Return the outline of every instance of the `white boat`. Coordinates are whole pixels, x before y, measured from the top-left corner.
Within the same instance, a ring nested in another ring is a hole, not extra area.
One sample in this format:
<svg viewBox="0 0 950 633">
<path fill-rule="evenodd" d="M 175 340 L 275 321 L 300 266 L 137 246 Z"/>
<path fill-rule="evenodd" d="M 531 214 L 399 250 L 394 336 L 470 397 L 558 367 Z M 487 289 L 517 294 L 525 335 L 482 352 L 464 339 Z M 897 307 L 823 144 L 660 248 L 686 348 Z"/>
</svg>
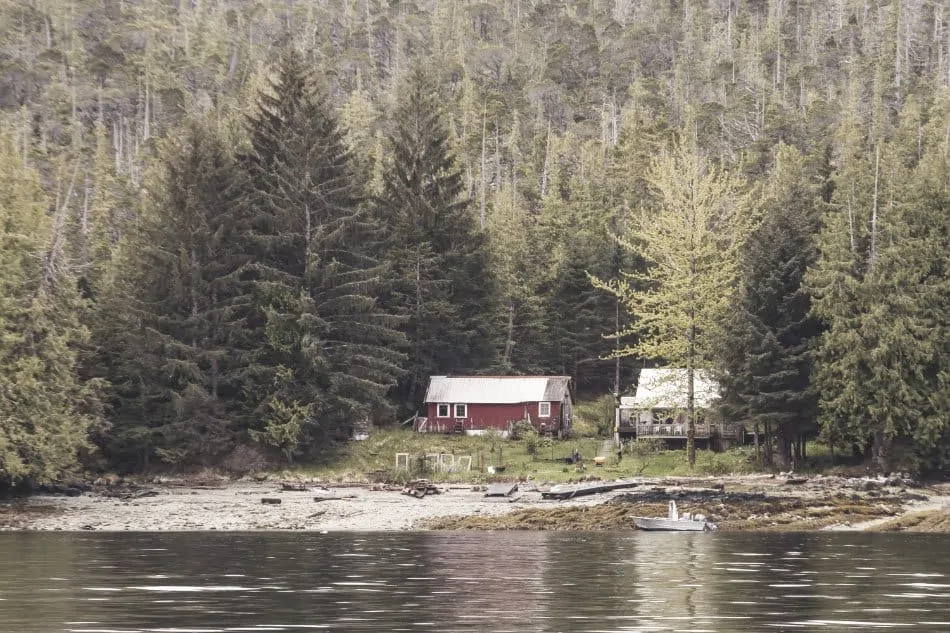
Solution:
<svg viewBox="0 0 950 633">
<path fill-rule="evenodd" d="M 707 520 L 705 516 L 699 514 L 693 515 L 687 513 L 681 517 L 676 507 L 675 501 L 670 500 L 669 504 L 668 517 L 662 518 L 634 517 L 633 521 L 637 529 L 653 531 L 699 531 L 704 532 L 715 531 L 718 527 L 713 523 Z"/>
</svg>

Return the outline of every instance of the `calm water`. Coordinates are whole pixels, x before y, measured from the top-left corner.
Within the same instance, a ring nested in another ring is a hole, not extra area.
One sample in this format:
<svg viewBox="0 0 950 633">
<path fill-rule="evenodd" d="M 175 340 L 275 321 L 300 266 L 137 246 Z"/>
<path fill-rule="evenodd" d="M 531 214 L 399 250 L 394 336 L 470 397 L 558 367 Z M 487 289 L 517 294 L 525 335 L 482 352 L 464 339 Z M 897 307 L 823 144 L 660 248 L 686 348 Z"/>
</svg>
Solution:
<svg viewBox="0 0 950 633">
<path fill-rule="evenodd" d="M 852 534 L 631 534 L 515 533 L 228 534 L 224 533 L 138 534 L 0 533 L 0 631 L 14 633 L 162 631 L 168 633 L 350 631 L 606 632 L 610 631 L 715 633 L 785 631 L 860 631 L 893 628 L 918 632 L 950 632 L 950 537 Z"/>
</svg>

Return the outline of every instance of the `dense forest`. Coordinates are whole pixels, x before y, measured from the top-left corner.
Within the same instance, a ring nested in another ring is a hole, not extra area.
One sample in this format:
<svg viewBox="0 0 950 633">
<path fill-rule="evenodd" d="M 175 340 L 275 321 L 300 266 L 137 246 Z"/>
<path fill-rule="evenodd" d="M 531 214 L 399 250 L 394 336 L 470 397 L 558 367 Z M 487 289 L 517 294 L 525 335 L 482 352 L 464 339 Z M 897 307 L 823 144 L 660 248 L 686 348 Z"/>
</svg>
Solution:
<svg viewBox="0 0 950 633">
<path fill-rule="evenodd" d="M 924 0 L 0 0 L 0 486 L 60 479 L 79 467 L 132 469 L 217 464 L 257 447 L 289 460 L 306 459 L 357 423 L 395 423 L 416 411 L 430 373 L 569 373 L 582 396 L 611 393 L 616 379 L 627 389 L 645 364 L 688 364 L 720 373 L 725 388 L 722 413 L 767 433 L 777 467 L 787 467 L 806 433 L 880 468 L 940 469 L 950 453 L 950 4 Z"/>
</svg>

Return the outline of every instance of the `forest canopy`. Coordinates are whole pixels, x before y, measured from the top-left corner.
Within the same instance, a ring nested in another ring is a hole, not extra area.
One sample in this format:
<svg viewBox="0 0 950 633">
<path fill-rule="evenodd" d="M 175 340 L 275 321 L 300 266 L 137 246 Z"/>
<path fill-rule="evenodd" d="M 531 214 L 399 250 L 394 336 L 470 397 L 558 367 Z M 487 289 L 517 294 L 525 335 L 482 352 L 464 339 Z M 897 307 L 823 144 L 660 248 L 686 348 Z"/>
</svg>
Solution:
<svg viewBox="0 0 950 633">
<path fill-rule="evenodd" d="M 940 469 L 950 456 L 950 187 L 950 4 L 920 0 L 619 0 L 562 1 L 202 0 L 0 0 L 0 486 L 60 478 L 82 466 L 129 469 L 214 464 L 248 444 L 266 447 L 288 460 L 309 458 L 357 423 L 393 423 L 418 410 L 428 375 L 445 373 L 566 374 L 582 396 L 609 393 L 630 388 L 643 365 L 688 363 L 720 373 L 724 387 L 722 414 L 767 433 L 779 466 L 788 466 L 805 434 L 872 460 L 876 468 Z M 683 304 L 655 294 L 685 281 L 665 264 L 681 244 L 657 237 L 683 205 L 677 186 L 713 176 L 727 180 L 733 209 L 716 202 L 686 229 L 718 236 L 700 254 L 716 278 Z M 656 332 L 686 327 L 681 348 L 654 345 Z M 726 215 L 742 227 L 741 236 L 718 223 Z M 676 305 L 692 306 L 689 318 L 670 313 Z M 691 172 L 669 156 L 691 156 Z"/>
</svg>

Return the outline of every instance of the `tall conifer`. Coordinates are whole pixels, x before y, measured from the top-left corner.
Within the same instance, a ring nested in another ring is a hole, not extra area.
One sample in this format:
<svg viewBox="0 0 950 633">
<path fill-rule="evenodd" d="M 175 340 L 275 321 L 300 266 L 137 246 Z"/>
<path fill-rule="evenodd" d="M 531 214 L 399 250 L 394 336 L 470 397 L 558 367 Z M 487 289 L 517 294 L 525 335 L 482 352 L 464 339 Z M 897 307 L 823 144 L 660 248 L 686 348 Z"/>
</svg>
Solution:
<svg viewBox="0 0 950 633">
<path fill-rule="evenodd" d="M 238 273 L 246 261 L 239 239 L 241 224 L 236 215 L 241 179 L 234 162 L 220 141 L 199 123 L 192 123 L 181 141 L 182 148 L 166 153 L 164 178 L 153 193 L 151 207 L 141 219 L 138 232 L 121 247 L 121 271 L 103 301 L 107 313 L 101 334 L 114 352 L 111 379 L 117 393 L 113 428 L 106 448 L 122 463 L 147 466 L 152 456 L 171 463 L 204 461 L 222 452 L 235 440 L 230 420 L 239 413 L 242 393 L 241 376 L 246 355 L 239 345 L 246 309 Z"/>
<path fill-rule="evenodd" d="M 389 409 L 386 394 L 399 372 L 401 335 L 394 328 L 395 320 L 378 307 L 375 298 L 385 286 L 386 269 L 373 258 L 374 230 L 363 205 L 364 184 L 351 165 L 344 139 L 330 104 L 318 87 L 302 55 L 290 50 L 282 59 L 271 91 L 262 93 L 249 127 L 252 151 L 245 161 L 252 189 L 244 203 L 251 225 L 247 244 L 253 260 L 246 271 L 254 290 L 256 317 L 251 324 L 259 330 L 260 344 L 252 361 L 246 391 L 258 404 L 256 414 L 264 421 L 254 436 L 281 449 L 288 458 L 302 451 L 323 433 L 381 416 Z"/>
<path fill-rule="evenodd" d="M 64 226 L 51 221 L 47 214 L 37 175 L 23 165 L 8 138 L 0 136 L 0 489 L 13 485 L 55 480 L 75 471 L 79 465 L 79 451 L 88 447 L 89 432 L 97 422 L 97 394 L 92 383 L 82 383 L 77 374 L 76 345 L 86 339 L 86 331 L 77 320 L 80 301 L 66 255 Z"/>
<path fill-rule="evenodd" d="M 816 236 L 819 224 L 817 184 L 810 178 L 802 156 L 793 149 L 781 145 L 776 157 L 776 166 L 764 197 L 762 222 L 750 236 L 743 253 L 740 288 L 735 297 L 722 346 L 725 416 L 765 430 L 767 437 L 777 437 L 779 468 L 788 469 L 792 463 L 794 443 L 803 432 L 815 429 L 817 414 L 817 398 L 810 385 L 812 355 L 820 330 L 818 320 L 810 314 L 810 298 L 803 286 L 805 271 L 817 258 Z M 766 462 L 772 464 L 770 442 L 766 448 Z"/>
<path fill-rule="evenodd" d="M 595 280 L 595 285 L 616 295 L 633 317 L 633 324 L 618 334 L 636 336 L 635 340 L 617 353 L 657 359 L 685 371 L 687 390 L 686 406 L 688 462 L 693 466 L 696 457 L 694 385 L 697 371 L 714 365 L 715 350 L 714 345 L 728 314 L 729 302 L 737 282 L 738 254 L 752 226 L 741 180 L 707 159 L 692 140 L 681 139 L 672 148 L 655 158 L 648 179 L 655 192 L 656 211 L 636 219 L 624 238 L 627 245 L 644 257 L 648 264 L 645 274 L 630 274 L 609 281 Z"/>
<path fill-rule="evenodd" d="M 499 344 L 493 321 L 497 316 L 495 285 L 492 280 L 485 234 L 479 230 L 470 200 L 465 197 L 462 177 L 455 163 L 441 109 L 437 85 L 419 65 L 409 73 L 393 116 L 393 131 L 389 141 L 392 158 L 384 177 L 383 191 L 376 205 L 381 218 L 389 225 L 387 241 L 397 283 L 386 301 L 391 308 L 407 317 L 406 332 L 409 342 L 409 372 L 402 384 L 402 392 L 410 404 L 418 401 L 428 378 L 431 374 L 486 371 L 496 364 Z"/>
</svg>

